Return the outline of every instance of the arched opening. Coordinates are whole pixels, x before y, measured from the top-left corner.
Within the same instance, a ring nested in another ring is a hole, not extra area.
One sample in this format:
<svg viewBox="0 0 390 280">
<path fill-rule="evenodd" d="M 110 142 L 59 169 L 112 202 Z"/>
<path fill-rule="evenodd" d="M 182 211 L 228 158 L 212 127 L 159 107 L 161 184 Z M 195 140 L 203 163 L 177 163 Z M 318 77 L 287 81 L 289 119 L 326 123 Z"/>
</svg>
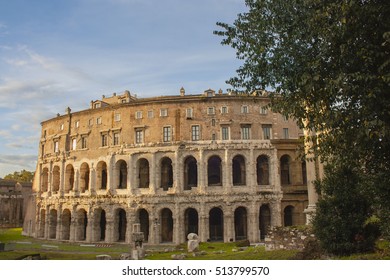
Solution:
<svg viewBox="0 0 390 280">
<path fill-rule="evenodd" d="M 71 217 L 71 213 L 69 209 L 64 209 L 61 219 L 61 229 L 62 233 L 61 236 L 62 240 L 69 240 L 70 238 L 70 233 Z"/>
<path fill-rule="evenodd" d="M 39 228 L 38 237 L 43 238 L 45 235 L 46 216 L 46 211 L 45 209 L 41 209 L 40 213 Z"/>
<path fill-rule="evenodd" d="M 140 224 L 141 232 L 145 233 L 144 234 L 144 242 L 148 242 L 149 232 L 149 216 L 148 212 L 144 209 L 140 209 L 138 213 L 138 219 Z"/>
<path fill-rule="evenodd" d="M 70 164 L 66 166 L 65 175 L 65 193 L 69 193 L 69 191 L 73 190 L 74 184 L 74 169 L 72 165 Z"/>
<path fill-rule="evenodd" d="M 89 165 L 87 163 L 83 163 L 80 168 L 80 192 L 83 193 L 89 189 L 90 173 Z"/>
<path fill-rule="evenodd" d="M 218 156 L 213 156 L 208 159 L 207 173 L 208 175 L 208 186 L 221 186 L 222 184 L 222 161 L 220 157 Z"/>
<path fill-rule="evenodd" d="M 281 185 L 289 185 L 291 184 L 290 175 L 290 165 L 291 161 L 290 156 L 286 155 L 283 155 L 280 160 L 281 179 Z"/>
<path fill-rule="evenodd" d="M 149 188 L 149 163 L 147 159 L 146 159 L 143 158 L 138 160 L 138 172 L 139 188 Z"/>
<path fill-rule="evenodd" d="M 269 168 L 268 157 L 264 155 L 262 155 L 257 158 L 256 170 L 257 168 L 257 184 L 260 185 L 269 185 Z"/>
<path fill-rule="evenodd" d="M 233 185 L 236 186 L 242 185 L 246 185 L 246 174 L 245 159 L 242 155 L 238 155 L 234 157 L 232 161 L 233 177 Z"/>
<path fill-rule="evenodd" d="M 192 187 L 197 187 L 198 178 L 197 163 L 196 159 L 192 156 L 190 156 L 185 159 L 184 164 L 184 190 L 191 190 Z"/>
<path fill-rule="evenodd" d="M 48 175 L 49 171 L 48 173 L 48 168 L 44 168 L 42 172 L 41 181 L 41 191 L 43 192 L 47 192 L 48 190 L 48 177 L 49 179 Z"/>
<path fill-rule="evenodd" d="M 239 207 L 235 210 L 234 215 L 234 221 L 235 235 L 235 239 L 238 240 L 244 240 L 248 238 L 247 233 L 247 212 L 246 208 L 242 207 Z"/>
<path fill-rule="evenodd" d="M 166 208 L 164 208 L 161 212 L 161 242 L 172 242 L 173 240 L 173 221 L 172 212 L 170 209 Z"/>
<path fill-rule="evenodd" d="M 107 189 L 107 165 L 104 161 L 100 161 L 97 165 L 97 189 L 99 189 L 103 190 Z"/>
<path fill-rule="evenodd" d="M 127 187 L 127 180 L 128 172 L 127 163 L 123 160 L 119 160 L 116 164 L 117 182 L 117 188 L 120 189 L 126 189 Z"/>
<path fill-rule="evenodd" d="M 161 188 L 166 191 L 167 190 L 173 186 L 173 174 L 172 161 L 170 158 L 166 157 L 164 157 L 161 162 Z"/>
<path fill-rule="evenodd" d="M 49 239 L 56 239 L 57 221 L 57 210 L 53 209 L 51 209 L 49 213 Z"/>
<path fill-rule="evenodd" d="M 269 205 L 262 205 L 260 208 L 259 222 L 260 230 L 260 238 L 262 239 L 266 238 L 265 237 L 268 233 L 268 228 L 271 224 L 271 214 L 270 210 Z"/>
<path fill-rule="evenodd" d="M 304 159 L 301 164 L 302 177 L 302 181 L 303 185 L 307 185 L 307 177 L 306 162 Z"/>
<path fill-rule="evenodd" d="M 186 239 L 189 233 L 194 233 L 198 234 L 198 225 L 199 221 L 198 217 L 198 213 L 195 209 L 191 208 L 189 208 L 185 210 L 184 218 L 186 219 L 184 220 L 185 226 L 185 237 Z"/>
<path fill-rule="evenodd" d="M 100 241 L 104 241 L 106 237 L 106 214 L 105 210 L 101 210 L 100 215 L 100 220 L 99 224 L 100 228 Z"/>
<path fill-rule="evenodd" d="M 118 209 L 116 215 L 116 228 L 117 236 L 116 240 L 120 242 L 122 242 L 126 241 L 126 234 L 127 224 L 126 211 L 123 209 Z"/>
<path fill-rule="evenodd" d="M 290 205 L 284 208 L 284 226 L 290 226 L 294 225 L 293 215 L 294 213 L 294 207 Z"/>
<path fill-rule="evenodd" d="M 76 241 L 84 241 L 86 240 L 87 230 L 88 220 L 86 211 L 83 209 L 79 209 L 76 214 Z"/>
<path fill-rule="evenodd" d="M 212 208 L 209 213 L 209 225 L 210 241 L 223 241 L 223 230 L 224 232 L 223 225 L 223 211 L 219 208 Z"/>
<path fill-rule="evenodd" d="M 59 191 L 60 183 L 60 168 L 58 166 L 54 166 L 52 173 L 53 176 L 52 177 L 53 182 L 52 186 L 52 190 L 53 192 L 57 192 Z"/>
</svg>

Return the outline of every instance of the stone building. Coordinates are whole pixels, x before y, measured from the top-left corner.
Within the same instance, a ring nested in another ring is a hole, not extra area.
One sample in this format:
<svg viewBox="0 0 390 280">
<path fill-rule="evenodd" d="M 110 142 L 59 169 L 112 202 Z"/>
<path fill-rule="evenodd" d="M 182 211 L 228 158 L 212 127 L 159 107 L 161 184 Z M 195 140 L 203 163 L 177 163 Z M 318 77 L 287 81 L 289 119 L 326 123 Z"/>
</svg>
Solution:
<svg viewBox="0 0 390 280">
<path fill-rule="evenodd" d="M 28 198 L 31 193 L 32 189 L 32 183 L 20 183 L 16 181 L 12 180 L 0 179 L 0 227 L 21 227 L 23 224 L 23 219 L 26 214 L 27 204 Z"/>
<path fill-rule="evenodd" d="M 294 121 L 265 108 L 269 101 L 266 92 L 253 95 L 239 95 L 208 90 L 199 95 L 186 95 L 182 87 L 179 95 L 148 98 L 138 98 L 127 91 L 122 94 L 91 101 L 89 109 L 73 113 L 69 107 L 64 114 L 43 122 L 37 168 L 33 186 L 35 194 L 34 201 L 35 213 L 27 222 L 33 225 L 24 233 L 40 238 L 86 242 L 130 242 L 133 224 L 139 222 L 147 244 L 184 243 L 189 232 L 198 233 L 200 241 L 232 241 L 246 239 L 252 242 L 257 242 L 266 235 L 268 226 L 305 224 L 304 209 L 308 206 L 306 163 L 298 156 L 303 134 Z"/>
</svg>

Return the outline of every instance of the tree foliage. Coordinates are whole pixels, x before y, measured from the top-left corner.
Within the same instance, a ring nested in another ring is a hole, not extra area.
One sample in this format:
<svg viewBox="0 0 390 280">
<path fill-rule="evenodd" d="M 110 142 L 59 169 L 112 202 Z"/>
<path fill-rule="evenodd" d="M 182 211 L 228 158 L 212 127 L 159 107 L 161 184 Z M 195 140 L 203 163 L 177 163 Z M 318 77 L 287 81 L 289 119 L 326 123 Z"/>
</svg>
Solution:
<svg viewBox="0 0 390 280">
<path fill-rule="evenodd" d="M 23 170 L 19 171 L 21 172 L 15 171 L 14 173 L 6 175 L 4 178 L 5 179 L 14 180 L 20 182 L 32 182 L 34 176 L 34 172 L 28 171 L 23 169 Z"/>
<path fill-rule="evenodd" d="M 237 58 L 243 60 L 243 64 L 237 71 L 237 76 L 226 81 L 237 91 L 250 91 L 273 88 L 275 92 L 271 104 L 274 110 L 293 117 L 298 120 L 306 120 L 298 123 L 303 128 L 320 132 L 308 140 L 315 144 L 311 147 L 327 162 L 332 162 L 336 157 L 339 162 L 336 167 L 345 172 L 345 166 L 354 166 L 354 172 L 359 172 L 358 182 L 364 181 L 368 191 L 364 192 L 378 216 L 382 218 L 382 230 L 390 235 L 390 226 L 387 220 L 390 212 L 390 46 L 390 6 L 387 0 L 325 0 L 245 0 L 249 12 L 239 14 L 233 24 L 217 22 L 220 30 L 213 32 L 222 37 L 222 44 L 232 46 L 236 51 Z M 354 188 L 352 183 L 344 182 L 350 189 Z"/>
</svg>

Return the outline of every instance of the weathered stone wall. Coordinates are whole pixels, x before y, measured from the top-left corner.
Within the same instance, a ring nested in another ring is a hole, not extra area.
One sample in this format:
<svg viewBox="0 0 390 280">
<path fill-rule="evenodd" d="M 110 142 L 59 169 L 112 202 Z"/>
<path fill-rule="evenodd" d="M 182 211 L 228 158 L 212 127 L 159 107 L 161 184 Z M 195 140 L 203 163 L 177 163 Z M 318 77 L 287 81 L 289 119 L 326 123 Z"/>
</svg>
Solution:
<svg viewBox="0 0 390 280">
<path fill-rule="evenodd" d="M 292 250 L 303 250 L 304 246 L 305 240 L 310 237 L 315 237 L 310 231 L 310 227 L 270 227 L 268 234 L 264 240 L 265 244 L 266 250 L 277 250 L 281 249 Z"/>
</svg>

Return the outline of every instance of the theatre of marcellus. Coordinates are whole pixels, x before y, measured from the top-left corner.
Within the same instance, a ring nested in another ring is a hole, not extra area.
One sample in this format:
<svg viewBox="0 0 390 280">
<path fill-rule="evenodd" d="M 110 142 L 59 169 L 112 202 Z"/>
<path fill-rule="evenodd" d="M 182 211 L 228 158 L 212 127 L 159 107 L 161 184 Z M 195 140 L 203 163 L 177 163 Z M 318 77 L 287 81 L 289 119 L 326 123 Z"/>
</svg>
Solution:
<svg viewBox="0 0 390 280">
<path fill-rule="evenodd" d="M 64 114 L 42 122 L 42 126 L 37 167 L 33 184 L 33 189 L 24 223 L 23 233 L 37 238 L 76 242 L 130 243 L 134 224 L 139 224 L 147 245 L 185 243 L 188 233 L 197 233 L 201 242 L 212 241 L 228 242 L 247 239 L 252 243 L 259 242 L 266 236 L 269 226 L 286 226 L 306 224 L 316 199 L 313 185 L 315 164 L 302 158 L 303 132 L 297 125 L 297 121 L 271 111 L 267 106 L 270 100 L 266 91 L 249 94 L 226 93 L 209 89 L 200 94 L 187 95 L 182 87 L 177 95 L 146 98 L 139 98 L 127 91 L 122 94 L 103 96 L 101 100 L 91 101 L 89 109 L 74 112 L 68 107 Z"/>
</svg>

